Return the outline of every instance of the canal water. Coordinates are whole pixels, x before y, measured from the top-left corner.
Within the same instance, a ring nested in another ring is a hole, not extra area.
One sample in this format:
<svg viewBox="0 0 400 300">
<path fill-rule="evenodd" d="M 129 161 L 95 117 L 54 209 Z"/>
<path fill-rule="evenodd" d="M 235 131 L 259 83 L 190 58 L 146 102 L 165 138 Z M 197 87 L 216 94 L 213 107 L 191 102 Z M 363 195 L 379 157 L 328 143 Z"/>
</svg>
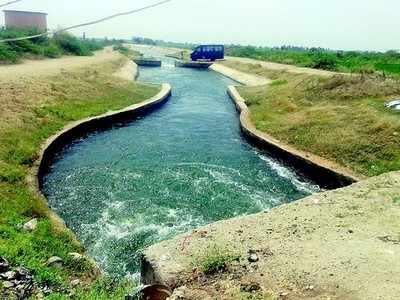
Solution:
<svg viewBox="0 0 400 300">
<path fill-rule="evenodd" d="M 138 270 L 138 252 L 146 246 L 215 221 L 258 212 L 295 200 L 319 191 L 318 187 L 297 175 L 291 170 L 248 144 L 241 135 L 238 115 L 226 92 L 227 87 L 232 81 L 212 71 L 178 68 L 173 68 L 173 60 L 163 57 L 164 64 L 162 68 L 140 68 L 140 80 L 172 84 L 173 95 L 167 104 L 146 116 L 105 131 L 96 132 L 74 142 L 59 153 L 44 180 L 43 190 L 51 206 L 65 221 L 87 248 L 88 252 L 110 276 L 123 276 L 136 274 Z"/>
</svg>

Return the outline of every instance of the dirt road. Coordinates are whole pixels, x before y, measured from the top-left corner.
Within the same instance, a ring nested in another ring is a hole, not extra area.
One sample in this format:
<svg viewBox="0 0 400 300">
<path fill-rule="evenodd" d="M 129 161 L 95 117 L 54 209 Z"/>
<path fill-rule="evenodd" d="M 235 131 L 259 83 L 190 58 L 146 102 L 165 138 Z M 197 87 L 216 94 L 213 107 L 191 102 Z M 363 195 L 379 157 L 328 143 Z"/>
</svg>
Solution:
<svg viewBox="0 0 400 300">
<path fill-rule="evenodd" d="M 27 60 L 20 64 L 14 65 L 0 66 L 0 80 L 6 80 L 8 81 L 15 80 L 22 77 L 35 77 L 40 76 L 55 75 L 65 70 L 69 71 L 72 69 L 78 68 L 94 64 L 98 64 L 114 58 L 117 58 L 120 54 L 113 52 L 111 48 L 105 48 L 104 50 L 98 51 L 92 56 L 76 57 L 78 56 L 67 56 L 56 59 L 32 60 Z"/>
<path fill-rule="evenodd" d="M 228 61 L 243 63 L 247 64 L 260 65 L 265 68 L 272 70 L 278 70 L 287 71 L 293 73 L 302 74 L 306 74 L 324 76 L 331 76 L 339 74 L 344 74 L 342 73 L 334 72 L 323 70 L 309 68 L 299 67 L 293 65 L 289 65 L 257 60 L 248 58 L 234 57 L 229 57 L 229 56 L 225 58 Z"/>
</svg>

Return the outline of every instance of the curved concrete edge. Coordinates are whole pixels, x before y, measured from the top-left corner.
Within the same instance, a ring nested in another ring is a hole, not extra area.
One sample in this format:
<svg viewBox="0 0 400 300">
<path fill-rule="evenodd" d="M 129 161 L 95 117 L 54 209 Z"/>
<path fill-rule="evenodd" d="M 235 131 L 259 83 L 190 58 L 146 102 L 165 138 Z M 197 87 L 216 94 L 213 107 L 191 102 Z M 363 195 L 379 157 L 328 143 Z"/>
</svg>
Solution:
<svg viewBox="0 0 400 300">
<path fill-rule="evenodd" d="M 242 131 L 246 137 L 258 146 L 268 151 L 273 155 L 287 163 L 323 187 L 329 189 L 333 189 L 346 186 L 364 179 L 350 171 L 328 160 L 313 154 L 295 149 L 295 148 L 282 143 L 273 137 L 256 129 L 255 125 L 252 122 L 250 112 L 244 100 L 235 86 L 228 86 L 228 93 L 240 114 L 240 122 Z"/>
<path fill-rule="evenodd" d="M 210 69 L 223 75 L 241 84 L 248 86 L 257 86 L 266 85 L 272 82 L 269 80 L 263 77 L 245 73 L 228 67 L 217 63 L 215 63 L 208 69 Z"/>
<path fill-rule="evenodd" d="M 165 103 L 171 95 L 172 87 L 168 84 L 162 84 L 161 91 L 156 95 L 143 102 L 132 105 L 117 111 L 111 111 L 98 116 L 83 119 L 67 125 L 61 131 L 47 139 L 42 145 L 38 154 L 38 158 L 31 168 L 26 180 L 30 189 L 40 202 L 41 206 L 46 208 L 46 216 L 52 224 L 55 231 L 60 232 L 67 233 L 77 246 L 82 246 L 75 235 L 66 225 L 63 219 L 49 207 L 47 200 L 41 190 L 41 185 L 42 177 L 48 168 L 57 152 L 74 139 L 87 133 L 92 131 L 109 127 L 117 122 L 125 121 L 139 115 L 143 115 Z M 96 272 L 101 273 L 96 263 L 89 257 L 88 258 L 96 268 Z"/>
</svg>

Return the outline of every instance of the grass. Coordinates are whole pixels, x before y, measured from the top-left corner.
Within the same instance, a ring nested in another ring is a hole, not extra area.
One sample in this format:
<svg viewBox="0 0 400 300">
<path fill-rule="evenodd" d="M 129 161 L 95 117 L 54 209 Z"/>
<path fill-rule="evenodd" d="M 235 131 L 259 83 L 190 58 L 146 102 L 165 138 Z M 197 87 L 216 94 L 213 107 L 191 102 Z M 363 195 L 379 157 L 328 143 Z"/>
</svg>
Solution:
<svg viewBox="0 0 400 300">
<path fill-rule="evenodd" d="M 203 253 L 197 257 L 194 261 L 194 265 L 202 272 L 206 275 L 210 275 L 226 271 L 230 263 L 240 258 L 240 256 L 224 248 L 220 247 L 216 245 L 214 245 L 208 248 L 207 253 Z"/>
<path fill-rule="evenodd" d="M 123 43 L 119 43 L 115 45 L 114 44 L 113 50 L 116 51 L 117 51 L 124 55 L 130 59 L 135 59 L 143 57 L 141 53 L 130 48 L 125 46 L 124 45 Z"/>
<path fill-rule="evenodd" d="M 81 40 L 66 32 L 58 34 L 51 38 L 47 37 L 40 37 L 28 40 L 15 41 L 15 42 L 0 43 L 0 64 L 9 64 L 18 63 L 21 59 L 28 58 L 38 59 L 39 58 L 55 58 L 65 55 L 88 56 L 93 55 L 93 51 L 102 49 L 107 43 L 106 41 L 98 41 L 89 39 L 85 40 Z M 0 39 L 16 38 L 38 34 L 39 32 L 31 30 L 4 29 L 0 29 Z"/>
<path fill-rule="evenodd" d="M 366 176 L 374 176 L 391 171 L 400 170 L 400 113 L 384 108 L 385 101 L 400 96 L 400 81 L 394 78 L 368 75 L 321 77 L 303 74 L 294 74 L 281 71 L 268 70 L 258 65 L 251 65 L 225 62 L 228 66 L 252 73 L 267 77 L 275 81 L 269 86 L 257 87 L 240 87 L 239 92 L 246 100 L 251 112 L 252 119 L 258 129 L 271 135 L 283 142 L 294 146 L 299 149 L 313 153 L 336 162 Z"/>
<path fill-rule="evenodd" d="M 59 75 L 50 77 L 32 78 L 1 82 L 0 107 L 0 254 L 14 266 L 24 266 L 33 273 L 38 284 L 62 288 L 67 288 L 71 279 L 79 277 L 87 283 L 97 278 L 91 265 L 86 263 L 74 263 L 68 256 L 69 252 L 84 252 L 81 246 L 75 244 L 72 238 L 66 233 L 55 228 L 48 218 L 49 210 L 45 204 L 32 193 L 26 183 L 25 179 L 33 163 L 38 157 L 38 150 L 45 139 L 60 130 L 69 122 L 100 114 L 110 110 L 116 110 L 144 100 L 157 93 L 161 87 L 121 81 L 111 75 L 115 71 L 124 63 L 126 59 L 116 59 L 103 64 L 69 72 L 65 71 Z M 50 256 L 59 256 L 65 261 L 62 269 L 47 267 L 44 264 Z M 20 227 L 34 217 L 39 219 L 38 229 L 32 233 L 24 232 Z M 81 299 L 110 299 L 104 293 L 104 297 L 91 297 Z"/>
<path fill-rule="evenodd" d="M 379 52 L 343 51 L 335 51 L 326 49 L 316 48 L 289 47 L 273 48 L 268 48 L 248 46 L 226 46 L 226 54 L 231 56 L 246 57 L 266 61 L 268 61 L 318 69 L 322 69 L 332 71 L 356 73 L 365 73 L 382 72 L 386 74 L 393 74 L 400 75 L 400 52 L 395 51 Z"/>
</svg>

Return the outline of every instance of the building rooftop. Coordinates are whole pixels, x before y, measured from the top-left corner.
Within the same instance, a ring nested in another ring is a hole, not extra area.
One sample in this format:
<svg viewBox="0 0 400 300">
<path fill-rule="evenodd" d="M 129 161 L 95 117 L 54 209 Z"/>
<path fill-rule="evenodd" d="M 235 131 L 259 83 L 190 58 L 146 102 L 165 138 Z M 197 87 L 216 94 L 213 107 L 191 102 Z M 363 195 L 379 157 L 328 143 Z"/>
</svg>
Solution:
<svg viewBox="0 0 400 300">
<path fill-rule="evenodd" d="M 47 13 L 39 12 L 27 11 L 11 10 L 3 10 L 3 12 L 10 12 L 21 13 L 36 14 L 48 15 Z"/>
</svg>

